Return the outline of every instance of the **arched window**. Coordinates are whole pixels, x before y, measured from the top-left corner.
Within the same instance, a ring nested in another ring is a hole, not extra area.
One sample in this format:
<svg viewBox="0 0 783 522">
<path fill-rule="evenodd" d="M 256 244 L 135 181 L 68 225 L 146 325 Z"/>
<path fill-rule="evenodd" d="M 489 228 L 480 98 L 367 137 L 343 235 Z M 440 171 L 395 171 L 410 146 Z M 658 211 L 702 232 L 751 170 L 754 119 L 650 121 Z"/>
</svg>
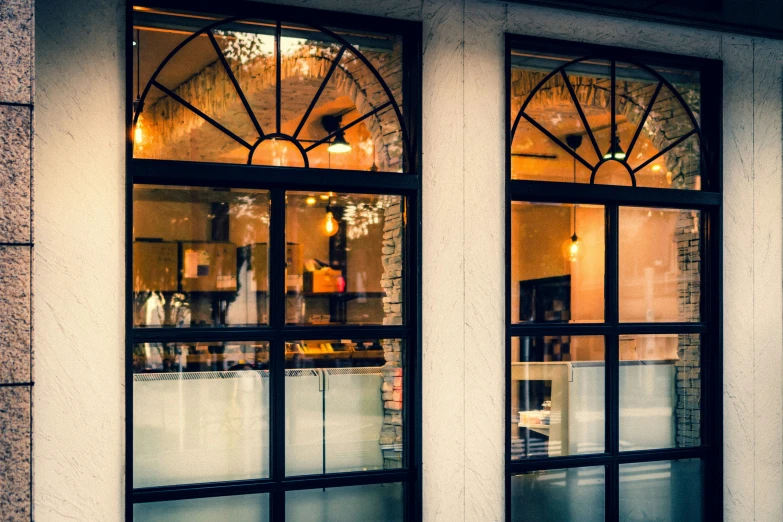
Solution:
<svg viewBox="0 0 783 522">
<path fill-rule="evenodd" d="M 507 346 L 507 503 L 509 520 L 710 520 L 720 518 L 705 501 L 721 495 L 720 324 L 720 166 L 716 149 L 720 116 L 720 64 L 705 60 L 510 36 L 508 40 L 509 131 L 508 135 Z"/>
<path fill-rule="evenodd" d="M 128 211 L 127 482 L 128 520 L 304 520 L 317 512 L 342 520 L 411 520 L 419 510 L 418 403 L 418 340 L 419 160 L 415 145 L 420 127 L 418 78 L 421 28 L 419 24 L 250 3 L 231 6 L 242 11 L 218 14 L 134 5 L 128 44 L 128 163 L 130 204 Z"/>
</svg>

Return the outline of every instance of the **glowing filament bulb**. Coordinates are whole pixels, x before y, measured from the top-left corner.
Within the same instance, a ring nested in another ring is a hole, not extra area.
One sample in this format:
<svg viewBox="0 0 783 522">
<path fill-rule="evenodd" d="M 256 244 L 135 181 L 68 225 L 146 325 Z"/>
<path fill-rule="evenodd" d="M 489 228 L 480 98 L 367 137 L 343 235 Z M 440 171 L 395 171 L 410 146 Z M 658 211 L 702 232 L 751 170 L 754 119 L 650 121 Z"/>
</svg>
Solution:
<svg viewBox="0 0 783 522">
<path fill-rule="evenodd" d="M 143 116 L 140 114 L 134 129 L 134 143 L 137 147 L 141 147 L 143 144 L 143 137 L 144 139 L 143 130 Z"/>
<path fill-rule="evenodd" d="M 323 221 L 321 227 L 322 231 L 325 235 L 330 237 L 334 235 L 338 232 L 339 228 L 338 222 L 335 220 L 332 212 L 328 211 Z"/>
<path fill-rule="evenodd" d="M 580 242 L 576 234 L 571 236 L 571 242 L 569 246 L 569 260 L 572 262 L 576 261 L 580 246 Z"/>
</svg>

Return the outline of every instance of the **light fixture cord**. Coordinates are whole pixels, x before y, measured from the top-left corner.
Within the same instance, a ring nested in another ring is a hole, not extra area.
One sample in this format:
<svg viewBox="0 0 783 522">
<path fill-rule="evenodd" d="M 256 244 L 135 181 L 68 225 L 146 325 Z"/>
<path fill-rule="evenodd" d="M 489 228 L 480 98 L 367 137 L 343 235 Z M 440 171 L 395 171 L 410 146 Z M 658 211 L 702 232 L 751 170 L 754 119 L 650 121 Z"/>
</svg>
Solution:
<svg viewBox="0 0 783 522">
<path fill-rule="evenodd" d="M 573 234 L 576 235 L 576 204 L 574 204 L 573 217 Z M 573 181 L 575 184 L 576 180 L 576 159 L 574 156 L 573 161 Z"/>
<path fill-rule="evenodd" d="M 140 29 L 137 29 L 136 43 L 137 51 L 137 100 L 140 100 L 140 72 L 141 74 L 140 67 Z"/>
</svg>

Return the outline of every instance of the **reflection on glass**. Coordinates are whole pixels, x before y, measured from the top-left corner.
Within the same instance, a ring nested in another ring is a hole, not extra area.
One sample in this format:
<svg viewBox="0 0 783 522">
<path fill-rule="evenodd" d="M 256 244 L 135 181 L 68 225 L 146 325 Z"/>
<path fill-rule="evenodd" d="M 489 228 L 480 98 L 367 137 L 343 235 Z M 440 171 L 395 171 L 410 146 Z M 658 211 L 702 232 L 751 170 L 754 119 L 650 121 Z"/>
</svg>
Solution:
<svg viewBox="0 0 783 522">
<path fill-rule="evenodd" d="M 290 491 L 285 493 L 285 519 L 298 522 L 403 522 L 403 485 L 398 483 L 386 484 L 368 485 L 310 490 Z"/>
<path fill-rule="evenodd" d="M 605 468 L 597 466 L 580 468 L 530 472 L 514 476 L 511 480 L 511 522 L 603 522 L 605 515 Z"/>
<path fill-rule="evenodd" d="M 286 475 L 296 475 L 396 468 L 402 467 L 403 451 L 403 379 L 404 343 L 398 339 L 375 340 L 321 340 L 291 341 L 286 343 Z"/>
<path fill-rule="evenodd" d="M 133 364 L 134 487 L 144 487 L 219 481 L 263 478 L 269 475 L 269 343 L 255 342 L 142 343 L 134 345 Z"/>
<path fill-rule="evenodd" d="M 604 338 L 600 336 L 531 336 L 512 338 L 511 391 L 511 427 L 512 459 L 596 453 L 604 452 L 605 364 Z"/>
<path fill-rule="evenodd" d="M 703 464 L 699 459 L 623 464 L 619 466 L 620 481 L 619 490 L 619 520 L 623 522 L 646 522 L 652 520 L 666 522 L 686 522 L 703 520 Z"/>
<path fill-rule="evenodd" d="M 238 326 L 268 323 L 268 292 L 269 192 L 260 190 L 138 185 L 134 187 L 133 264 L 134 310 L 134 327 Z"/>
<path fill-rule="evenodd" d="M 236 522 L 267 522 L 269 518 L 269 494 L 254 494 L 252 495 L 241 495 L 226 497 L 220 497 L 133 504 L 133 519 L 137 522 L 213 522 L 221 520 Z"/>
<path fill-rule="evenodd" d="M 621 322 L 691 322 L 700 320 L 700 280 L 701 252 L 700 230 L 701 224 L 700 211 L 651 208 L 619 207 L 619 317 Z"/>
<path fill-rule="evenodd" d="M 605 234 L 604 211 L 603 206 L 551 204 L 513 202 L 511 221 L 511 277 L 512 321 L 517 322 L 601 322 L 604 316 L 604 280 Z"/>
<path fill-rule="evenodd" d="M 288 192 L 287 196 L 286 219 L 286 238 L 289 250 L 287 258 L 286 279 L 287 289 L 286 324 L 374 324 L 403 325 L 403 273 L 402 264 L 406 222 L 403 198 L 399 196 L 334 193 Z"/>
<path fill-rule="evenodd" d="M 565 65 L 577 57 L 513 50 L 511 54 L 511 113 L 515 119 L 521 113 L 511 146 L 511 179 L 590 183 L 591 175 L 603 159 L 614 159 L 624 163 L 597 169 L 594 184 L 632 185 L 629 170 L 639 169 L 635 174 L 636 186 L 697 190 L 701 188 L 699 136 L 685 107 L 690 107 L 698 123 L 700 99 L 699 72 L 658 67 L 654 72 L 638 65 L 615 62 L 614 107 L 612 108 L 611 62 L 592 58 Z M 656 72 L 674 84 L 669 87 Z M 563 68 L 547 79 L 547 74 Z M 613 109 L 615 129 L 611 129 Z M 576 161 L 569 150 L 580 157 Z M 526 102 L 525 111 L 519 111 Z"/>
<path fill-rule="evenodd" d="M 620 365 L 619 370 L 620 402 L 619 439 L 620 449 L 625 451 L 700 446 L 700 409 L 701 387 L 700 356 L 700 336 L 696 334 L 671 334 L 667 335 L 622 335 L 619 340 Z"/>
<path fill-rule="evenodd" d="M 161 61 L 185 39 L 211 22 L 199 16 L 168 12 L 163 15 L 146 10 L 134 12 L 134 100 L 143 94 L 150 79 L 154 81 L 141 105 L 141 124 L 134 129 L 134 157 L 142 158 L 316 168 L 396 172 L 403 170 L 403 136 L 401 123 L 380 80 L 356 53 L 344 46 L 342 41 L 312 28 L 283 21 L 279 50 L 275 42 L 275 20 L 240 20 L 214 27 L 210 33 L 191 39 L 153 76 Z M 335 29 L 376 69 L 402 111 L 403 48 L 401 36 L 365 31 L 358 33 Z M 277 53 L 280 60 L 280 104 L 277 108 Z"/>
</svg>

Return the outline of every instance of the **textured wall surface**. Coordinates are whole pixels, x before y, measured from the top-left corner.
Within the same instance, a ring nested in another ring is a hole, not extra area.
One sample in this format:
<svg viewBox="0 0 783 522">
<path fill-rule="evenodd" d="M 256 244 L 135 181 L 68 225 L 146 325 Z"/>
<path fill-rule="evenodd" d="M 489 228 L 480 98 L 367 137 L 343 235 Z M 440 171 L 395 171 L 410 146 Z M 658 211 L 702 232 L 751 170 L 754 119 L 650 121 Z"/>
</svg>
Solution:
<svg viewBox="0 0 783 522">
<path fill-rule="evenodd" d="M 124 134 L 124 2 L 51 0 L 36 4 L 36 67 L 39 72 L 36 94 L 37 119 L 35 169 L 41 175 L 35 179 L 36 201 L 36 251 L 34 256 L 36 372 L 34 431 L 34 508 L 36 521 L 70 520 L 104 522 L 121 520 L 123 511 L 124 425 L 124 215 L 125 209 Z"/>
<path fill-rule="evenodd" d="M 423 152 L 423 398 L 424 517 L 426 521 L 502 521 L 504 494 L 504 262 L 504 32 L 655 50 L 724 60 L 724 215 L 725 518 L 730 521 L 783 520 L 783 279 L 781 85 L 783 45 L 767 40 L 499 2 L 431 0 L 287 0 L 291 4 L 423 21 L 424 123 Z M 34 443 L 36 520 L 120 520 L 122 507 L 123 351 L 124 210 L 122 21 L 117 4 L 105 1 L 51 1 L 40 3 L 37 25 L 36 250 L 34 261 L 36 369 Z"/>
<path fill-rule="evenodd" d="M 32 358 L 31 273 L 32 243 L 31 182 L 33 95 L 33 0 L 1 0 L 0 5 L 0 521 L 23 521 L 32 519 L 31 418 L 31 394 L 33 378 Z"/>
</svg>

